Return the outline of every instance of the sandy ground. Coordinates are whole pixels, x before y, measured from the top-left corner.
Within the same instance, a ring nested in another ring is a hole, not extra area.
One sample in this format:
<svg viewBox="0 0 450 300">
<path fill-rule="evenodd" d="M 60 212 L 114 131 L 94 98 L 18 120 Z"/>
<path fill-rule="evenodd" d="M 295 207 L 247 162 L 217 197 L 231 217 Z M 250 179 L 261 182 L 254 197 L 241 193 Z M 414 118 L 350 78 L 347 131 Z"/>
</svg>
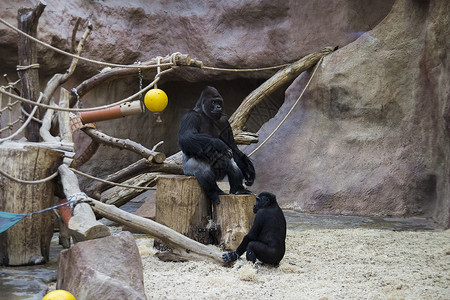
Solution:
<svg viewBox="0 0 450 300">
<path fill-rule="evenodd" d="M 450 230 L 416 232 L 353 228 L 354 229 L 311 229 L 300 231 L 288 230 L 286 255 L 277 268 L 262 265 L 254 266 L 243 259 L 238 261 L 233 268 L 227 268 L 208 262 L 163 262 L 154 256 L 153 240 L 140 238 L 137 242 L 143 259 L 146 295 L 151 299 L 344 299 L 450 299 Z"/>
</svg>

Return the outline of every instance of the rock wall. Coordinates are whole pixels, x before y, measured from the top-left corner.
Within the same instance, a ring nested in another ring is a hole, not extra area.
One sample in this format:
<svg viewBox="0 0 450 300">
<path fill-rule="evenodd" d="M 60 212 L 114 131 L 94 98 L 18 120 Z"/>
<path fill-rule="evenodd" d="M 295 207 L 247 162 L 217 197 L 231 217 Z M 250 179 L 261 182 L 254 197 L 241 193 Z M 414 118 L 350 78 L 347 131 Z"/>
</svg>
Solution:
<svg viewBox="0 0 450 300">
<path fill-rule="evenodd" d="M 307 93 L 286 123 L 262 149 L 253 156 L 259 177 L 256 181 L 255 190 L 276 190 L 284 207 L 315 213 L 405 216 L 417 215 L 431 216 L 440 223 L 449 226 L 450 191 L 449 186 L 449 59 L 447 54 L 449 49 L 449 4 L 445 1 L 420 1 L 398 0 L 385 20 L 372 30 L 360 36 L 357 40 L 325 58 Z M 310 74 L 302 74 L 286 91 L 286 101 L 276 117 L 264 125 L 260 132 L 261 139 L 268 135 L 293 104 Z M 260 176 L 271 172 L 276 176 Z M 250 145 L 248 152 L 256 147 Z"/>
<path fill-rule="evenodd" d="M 398 0 L 393 7 L 394 0 L 375 1 L 368 3 L 355 0 L 325 1 L 200 1 L 196 2 L 170 1 L 151 2 L 108 0 L 72 1 L 66 2 L 47 0 L 47 7 L 40 20 L 39 38 L 61 49 L 70 50 L 72 31 L 77 18 L 81 18 L 84 27 L 89 19 L 95 26 L 83 52 L 86 57 L 117 63 L 130 63 L 176 52 L 183 52 L 201 60 L 208 66 L 242 68 L 276 65 L 292 61 L 326 46 L 340 46 L 340 50 L 326 57 L 303 100 L 277 134 L 253 156 L 257 171 L 254 191 L 275 191 L 283 207 L 319 213 L 404 216 L 413 215 L 433 216 L 437 221 L 448 226 L 449 190 L 449 145 L 450 107 L 448 99 L 448 28 L 449 4 L 445 1 Z M 160 140 L 166 141 L 161 149 L 168 155 L 177 152 L 176 133 L 181 115 L 194 104 L 204 84 L 216 85 L 228 104 L 226 113 L 230 115 L 246 95 L 274 73 L 213 72 L 206 70 L 182 69 L 164 78 L 160 85 L 169 95 L 169 105 L 162 115 L 163 123 L 158 125 L 150 112 L 136 117 L 99 123 L 99 128 L 109 135 L 132 139 L 150 148 Z M 303 74 L 286 90 L 286 99 L 281 92 L 266 100 L 266 109 L 254 111 L 249 128 L 255 129 L 280 112 L 260 129 L 261 140 L 273 130 L 298 96 L 310 74 Z M 82 170 L 102 177 L 138 159 L 135 154 L 103 147 Z M 139 89 L 137 77 L 108 83 L 82 98 L 85 106 L 100 105 L 124 98 Z M 0 24 L 0 67 L 4 73 L 14 74 L 17 61 L 17 34 Z M 54 72 L 63 72 L 71 60 L 39 45 L 40 73 L 43 85 Z M 34 6 L 36 1 L 5 1 L 0 2 L 0 17 L 15 25 L 17 9 L 22 6 Z M 82 62 L 74 76 L 65 86 L 70 89 L 99 71 L 103 67 Z M 152 75 L 147 74 L 143 83 L 150 82 Z M 78 39 L 83 31 L 82 27 L 77 34 Z M 82 150 L 83 140 L 78 145 Z"/>
</svg>

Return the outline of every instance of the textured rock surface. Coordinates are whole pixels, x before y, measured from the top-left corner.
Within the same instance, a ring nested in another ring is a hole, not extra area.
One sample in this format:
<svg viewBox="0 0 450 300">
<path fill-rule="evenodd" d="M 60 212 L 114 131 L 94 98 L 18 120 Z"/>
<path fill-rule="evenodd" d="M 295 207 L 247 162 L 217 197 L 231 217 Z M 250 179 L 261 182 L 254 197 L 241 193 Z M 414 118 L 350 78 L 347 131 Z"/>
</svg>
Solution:
<svg viewBox="0 0 450 300">
<path fill-rule="evenodd" d="M 356 41 L 325 58 L 307 93 L 284 125 L 263 148 L 253 156 L 259 177 L 253 189 L 277 191 L 279 202 L 288 207 L 307 212 L 342 214 L 388 215 L 398 216 L 419 215 L 432 216 L 442 224 L 448 224 L 449 192 L 449 134 L 448 127 L 449 85 L 448 53 L 449 47 L 449 4 L 444 1 L 417 1 L 399 0 L 388 17 L 373 30 L 359 37 Z M 303 73 L 286 92 L 287 100 L 277 116 L 263 127 L 260 132 L 261 139 L 268 135 L 296 100 L 309 75 Z M 260 175 L 270 173 L 276 176 Z"/>
<path fill-rule="evenodd" d="M 69 249 L 61 252 L 59 259 L 57 289 L 63 289 L 72 293 L 76 299 L 98 299 L 100 294 L 102 299 L 147 299 L 145 295 L 143 283 L 143 269 L 142 262 L 137 245 L 131 233 L 127 232 L 123 232 L 109 237 L 77 243 Z"/>
</svg>

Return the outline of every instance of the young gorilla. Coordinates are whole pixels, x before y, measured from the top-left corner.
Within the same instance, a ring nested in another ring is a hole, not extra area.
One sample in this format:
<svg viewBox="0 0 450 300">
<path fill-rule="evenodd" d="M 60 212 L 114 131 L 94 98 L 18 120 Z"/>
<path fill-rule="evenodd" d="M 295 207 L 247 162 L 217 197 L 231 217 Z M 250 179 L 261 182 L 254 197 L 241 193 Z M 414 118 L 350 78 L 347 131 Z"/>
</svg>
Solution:
<svg viewBox="0 0 450 300">
<path fill-rule="evenodd" d="M 257 259 L 264 263 L 278 265 L 285 253 L 286 221 L 283 213 L 276 200 L 276 196 L 267 192 L 262 192 L 256 198 L 256 202 L 252 210 L 256 214 L 253 225 L 248 233 L 235 251 L 226 253 L 222 255 L 223 260 L 227 263 L 234 261 L 246 251 L 246 260 L 255 263 Z"/>
<path fill-rule="evenodd" d="M 207 86 L 202 92 L 193 110 L 183 116 L 178 134 L 178 144 L 183 153 L 183 159 L 182 166 L 185 175 L 194 175 L 198 180 L 200 185 L 207 196 L 210 200 L 220 204 L 219 195 L 225 194 L 217 185 L 216 181 L 223 179 L 227 174 L 230 185 L 230 193 L 237 194 L 251 194 L 251 192 L 244 188 L 242 182 L 244 178 L 249 186 L 254 182 L 255 176 L 254 166 L 248 157 L 240 151 L 235 142 L 232 130 L 227 118 L 223 114 L 223 99 L 219 93 L 215 88 Z"/>
</svg>

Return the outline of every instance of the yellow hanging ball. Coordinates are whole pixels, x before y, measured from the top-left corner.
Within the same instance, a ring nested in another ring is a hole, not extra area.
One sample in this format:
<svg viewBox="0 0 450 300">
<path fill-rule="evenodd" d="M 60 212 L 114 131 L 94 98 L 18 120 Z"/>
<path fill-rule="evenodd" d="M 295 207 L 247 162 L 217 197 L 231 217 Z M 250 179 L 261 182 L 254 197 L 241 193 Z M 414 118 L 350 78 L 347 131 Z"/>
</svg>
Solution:
<svg viewBox="0 0 450 300">
<path fill-rule="evenodd" d="M 70 292 L 63 290 L 54 290 L 45 295 L 43 299 L 41 300 L 76 300 L 76 299 Z"/>
<path fill-rule="evenodd" d="M 163 90 L 159 89 L 151 89 L 145 94 L 144 103 L 147 108 L 148 109 L 153 112 L 160 112 L 165 109 L 168 103 L 168 98 L 166 94 Z"/>
</svg>

